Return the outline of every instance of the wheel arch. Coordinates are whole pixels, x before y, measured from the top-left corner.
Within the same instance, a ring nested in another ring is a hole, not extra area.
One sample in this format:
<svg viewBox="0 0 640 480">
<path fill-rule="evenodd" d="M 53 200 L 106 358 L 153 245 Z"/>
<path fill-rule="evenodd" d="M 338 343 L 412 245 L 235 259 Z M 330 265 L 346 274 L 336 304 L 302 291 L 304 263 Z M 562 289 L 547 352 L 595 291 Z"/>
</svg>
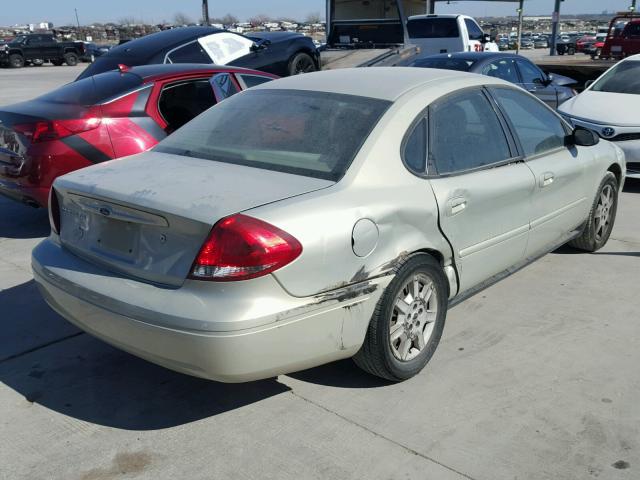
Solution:
<svg viewBox="0 0 640 480">
<path fill-rule="evenodd" d="M 621 185 L 622 177 L 622 170 L 621 166 L 617 163 L 613 163 L 608 167 L 607 171 L 613 173 L 615 176 L 619 187 Z"/>
</svg>

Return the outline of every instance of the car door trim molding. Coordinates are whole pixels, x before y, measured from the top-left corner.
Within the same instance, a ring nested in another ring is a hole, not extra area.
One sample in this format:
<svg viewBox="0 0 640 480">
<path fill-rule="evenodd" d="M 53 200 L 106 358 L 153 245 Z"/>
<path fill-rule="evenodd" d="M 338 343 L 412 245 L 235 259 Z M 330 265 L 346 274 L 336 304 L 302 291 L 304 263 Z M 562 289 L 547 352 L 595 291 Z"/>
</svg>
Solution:
<svg viewBox="0 0 640 480">
<path fill-rule="evenodd" d="M 528 223 L 510 231 L 498 235 L 460 250 L 459 255 L 461 259 L 483 250 L 499 244 L 516 237 L 529 232 L 530 228 L 530 224 Z"/>
<path fill-rule="evenodd" d="M 559 216 L 567 211 L 572 209 L 580 205 L 588 199 L 585 197 L 583 197 L 571 203 L 564 206 L 563 207 L 548 214 L 531 221 L 531 228 L 532 230 L 550 221 Z"/>
</svg>

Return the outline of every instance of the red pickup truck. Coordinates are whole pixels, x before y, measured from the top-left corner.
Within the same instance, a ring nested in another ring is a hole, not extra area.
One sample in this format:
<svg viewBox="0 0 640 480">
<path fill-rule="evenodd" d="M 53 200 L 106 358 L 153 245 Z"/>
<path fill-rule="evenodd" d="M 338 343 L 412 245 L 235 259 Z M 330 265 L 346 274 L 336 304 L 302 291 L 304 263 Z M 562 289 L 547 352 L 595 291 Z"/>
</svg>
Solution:
<svg viewBox="0 0 640 480">
<path fill-rule="evenodd" d="M 627 14 L 619 16 L 613 18 L 610 24 L 609 33 L 601 51 L 600 58 L 622 59 L 628 56 L 640 53 L 640 15 L 636 14 Z"/>
</svg>

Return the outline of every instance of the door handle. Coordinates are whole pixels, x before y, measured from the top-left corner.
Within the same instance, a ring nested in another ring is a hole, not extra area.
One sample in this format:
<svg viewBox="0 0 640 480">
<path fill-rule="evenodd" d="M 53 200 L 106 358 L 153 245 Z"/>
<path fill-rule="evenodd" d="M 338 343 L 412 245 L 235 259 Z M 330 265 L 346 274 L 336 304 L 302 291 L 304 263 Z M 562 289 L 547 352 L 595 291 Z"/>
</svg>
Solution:
<svg viewBox="0 0 640 480">
<path fill-rule="evenodd" d="M 467 199 L 462 197 L 459 197 L 451 199 L 447 202 L 448 210 L 447 212 L 449 216 L 452 216 L 462 212 L 466 209 L 467 203 Z"/>
<path fill-rule="evenodd" d="M 551 185 L 554 181 L 554 174 L 551 172 L 546 172 L 540 176 L 540 187 L 543 188 Z"/>
</svg>

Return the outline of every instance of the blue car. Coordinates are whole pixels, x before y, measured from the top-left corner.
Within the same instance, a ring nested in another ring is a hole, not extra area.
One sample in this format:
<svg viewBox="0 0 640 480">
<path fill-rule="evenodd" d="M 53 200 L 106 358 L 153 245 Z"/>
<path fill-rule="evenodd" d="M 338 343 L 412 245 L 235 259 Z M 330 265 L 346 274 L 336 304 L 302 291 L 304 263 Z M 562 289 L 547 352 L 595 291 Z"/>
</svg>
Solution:
<svg viewBox="0 0 640 480">
<path fill-rule="evenodd" d="M 561 104 L 578 94 L 571 86 L 577 84 L 576 80 L 559 75 L 546 73 L 528 59 L 520 55 L 505 53 L 467 52 L 460 53 L 442 54 L 426 57 L 412 62 L 408 66 L 464 71 L 499 78 L 518 85 L 533 94 L 553 108 L 557 108 Z"/>
</svg>

